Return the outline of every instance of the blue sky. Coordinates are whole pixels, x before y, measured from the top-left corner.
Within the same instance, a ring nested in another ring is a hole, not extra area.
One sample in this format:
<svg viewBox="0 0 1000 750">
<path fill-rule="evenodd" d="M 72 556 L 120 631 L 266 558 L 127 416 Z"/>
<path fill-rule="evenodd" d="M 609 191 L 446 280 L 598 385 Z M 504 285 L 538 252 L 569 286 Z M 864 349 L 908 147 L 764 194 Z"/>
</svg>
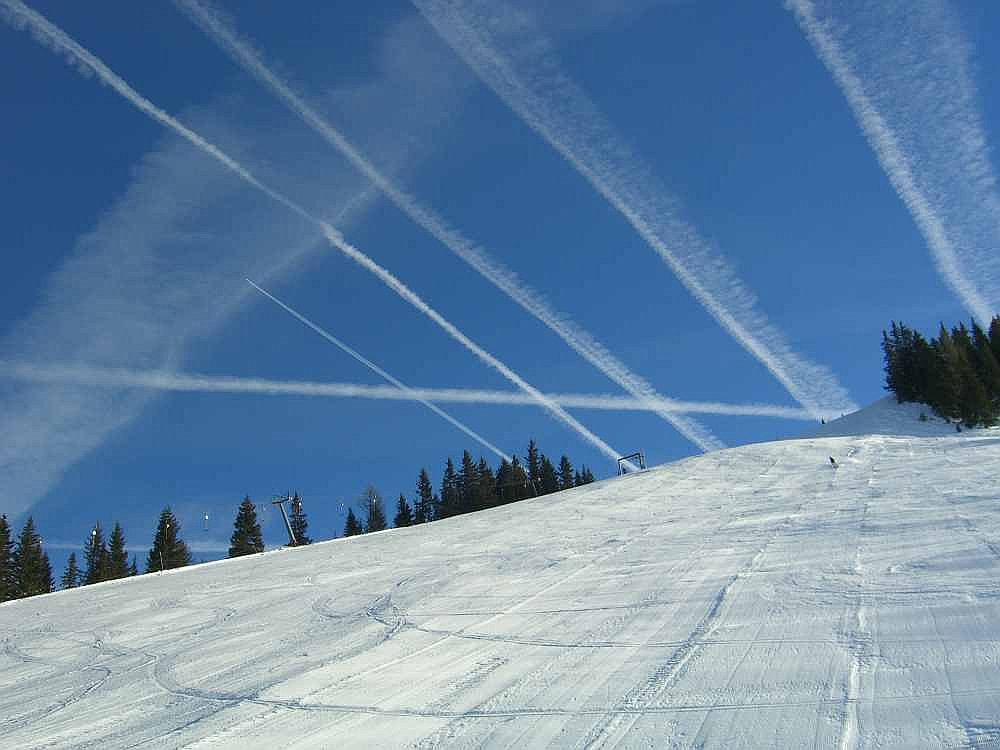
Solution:
<svg viewBox="0 0 1000 750">
<path fill-rule="evenodd" d="M 266 3 L 220 4 L 221 16 L 291 88 L 398 187 L 486 250 L 664 396 L 683 400 L 801 406 L 782 383 L 714 318 L 627 220 L 553 145 L 553 139 L 606 172 L 618 198 L 653 208 L 652 222 L 682 221 L 730 272 L 797 361 L 828 368 L 809 388 L 842 387 L 856 405 L 882 396 L 880 330 L 894 317 L 924 329 L 970 316 L 970 288 L 995 312 L 1000 211 L 993 176 L 1000 105 L 995 79 L 1000 10 L 989 4 L 887 3 L 877 12 L 853 3 L 594 2 L 587 4 L 418 0 L 285 8 Z M 322 238 L 317 228 L 279 205 L 19 28 L 0 24 L 5 274 L 0 304 L 0 360 L 10 363 L 372 384 L 381 380 L 245 285 L 250 277 L 411 386 L 513 390 L 510 383 Z M 444 456 L 484 450 L 418 403 L 361 399 L 172 392 L 0 376 L 0 508 L 19 521 L 33 512 L 58 564 L 95 522 L 120 520 L 136 549 L 148 544 L 159 508 L 172 504 L 200 558 L 221 556 L 238 500 L 299 490 L 319 539 L 342 530 L 342 507 L 373 482 L 391 503 L 425 465 L 437 483 Z M 544 393 L 623 394 L 623 390 L 416 224 L 176 7 L 163 4 L 88 6 L 35 2 L 31 6 L 150 99 L 387 268 L 475 341 Z M 450 413 L 508 452 L 522 453 L 529 436 L 556 459 L 563 452 L 601 477 L 614 473 L 614 462 L 539 407 L 442 403 Z M 653 464 L 694 454 L 699 448 L 654 413 L 569 410 L 616 451 L 643 450 Z M 803 434 L 806 420 L 691 414 L 720 441 L 731 445 Z M 512 102 L 474 61 L 500 54 L 523 85 Z M 838 61 L 860 81 L 869 107 L 863 112 L 836 75 Z M 559 103 L 585 102 L 601 120 L 561 119 Z M 887 136 L 905 158 L 906 175 L 885 156 Z M 482 47 L 455 45 L 461 28 L 477 30 Z M 273 516 L 265 523 L 268 542 L 281 542 L 281 528 Z M 544 124 L 531 128 L 523 115 L 535 105 Z M 872 111 L 887 128 L 872 136 Z M 932 224 L 946 240 L 927 241 Z"/>
</svg>

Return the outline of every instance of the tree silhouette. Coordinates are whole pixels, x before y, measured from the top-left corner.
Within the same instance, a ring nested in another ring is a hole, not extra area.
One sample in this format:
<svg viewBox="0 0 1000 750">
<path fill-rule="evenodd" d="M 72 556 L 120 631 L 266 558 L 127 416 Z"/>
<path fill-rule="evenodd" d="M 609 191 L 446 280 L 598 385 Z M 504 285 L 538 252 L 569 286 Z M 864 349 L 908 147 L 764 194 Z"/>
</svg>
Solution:
<svg viewBox="0 0 1000 750">
<path fill-rule="evenodd" d="M 163 510 L 160 515 L 152 546 L 147 557 L 145 572 L 152 572 L 177 568 L 186 566 L 191 563 L 191 556 L 187 546 L 180 537 L 180 525 L 168 505 Z"/>
<path fill-rule="evenodd" d="M 256 509 L 249 496 L 245 496 L 239 507 L 234 522 L 234 529 L 228 554 L 229 558 L 262 552 L 264 547 L 261 528 L 256 515 Z"/>
</svg>

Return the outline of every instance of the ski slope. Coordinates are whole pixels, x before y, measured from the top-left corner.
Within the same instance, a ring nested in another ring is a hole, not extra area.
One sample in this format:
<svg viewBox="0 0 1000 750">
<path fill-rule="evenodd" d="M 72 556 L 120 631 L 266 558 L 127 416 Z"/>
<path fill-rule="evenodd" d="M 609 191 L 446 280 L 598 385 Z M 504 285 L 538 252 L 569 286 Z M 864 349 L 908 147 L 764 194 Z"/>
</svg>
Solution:
<svg viewBox="0 0 1000 750">
<path fill-rule="evenodd" d="M 116 582 L 0 605 L 0 748 L 257 748 L 496 747 L 932 748 L 985 746 L 1000 730 L 1000 433 L 917 421 L 918 410 L 884 401 L 823 428 L 817 437 L 739 447 L 471 516 Z"/>
</svg>

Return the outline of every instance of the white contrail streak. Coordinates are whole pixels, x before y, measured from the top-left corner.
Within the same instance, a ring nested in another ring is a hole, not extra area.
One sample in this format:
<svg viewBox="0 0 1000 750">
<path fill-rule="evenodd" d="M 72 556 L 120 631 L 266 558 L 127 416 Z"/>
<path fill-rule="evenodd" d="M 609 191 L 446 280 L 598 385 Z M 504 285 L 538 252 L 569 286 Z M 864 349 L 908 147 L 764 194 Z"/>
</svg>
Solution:
<svg viewBox="0 0 1000 750">
<path fill-rule="evenodd" d="M 511 406 L 538 406 L 537 401 L 523 392 L 473 389 L 380 386 L 351 383 L 299 381 L 280 381 L 268 379 L 178 373 L 171 371 L 148 371 L 75 365 L 38 365 L 29 363 L 0 361 L 0 378 L 43 383 L 60 383 L 109 388 L 137 388 L 176 392 L 219 393 L 406 401 Z M 747 416 L 812 421 L 812 414 L 801 408 L 764 404 L 734 404 L 715 402 L 697 402 L 663 399 L 657 403 L 631 397 L 606 394 L 562 394 L 548 393 L 547 397 L 564 407 L 605 411 L 654 412 L 661 410 L 722 416 Z"/>
<path fill-rule="evenodd" d="M 477 4 L 460 0 L 411 0 L 438 33 L 495 93 L 520 117 L 573 166 L 615 208 L 662 259 L 695 298 L 737 342 L 767 367 L 791 395 L 818 419 L 857 408 L 831 372 L 793 352 L 783 336 L 756 307 L 755 298 L 724 259 L 708 245 L 692 226 L 680 219 L 676 201 L 630 151 L 586 94 L 560 70 L 549 44 L 526 16 L 500 10 L 497 2 Z"/>
<path fill-rule="evenodd" d="M 556 334 L 580 355 L 634 397 L 656 401 L 662 398 L 649 383 L 629 369 L 590 334 L 567 316 L 552 309 L 543 296 L 524 282 L 517 274 L 449 224 L 432 209 L 421 204 L 415 197 L 401 189 L 382 173 L 327 120 L 311 107 L 265 64 L 260 54 L 241 38 L 211 10 L 195 0 L 175 0 L 175 4 L 220 47 L 246 71 L 266 87 L 306 124 L 335 148 L 407 216 Z M 653 410 L 703 451 L 726 447 L 705 426 L 674 412 Z"/>
<path fill-rule="evenodd" d="M 846 47 L 853 36 L 855 43 L 865 22 L 853 18 L 850 26 L 818 17 L 813 0 L 787 0 L 787 5 L 808 40 L 846 98 L 868 142 L 895 191 L 909 211 L 931 251 L 939 274 L 980 324 L 987 328 L 1000 300 L 997 254 L 1000 242 L 1000 201 L 985 144 L 985 135 L 975 109 L 973 88 L 965 70 L 967 63 L 961 40 L 948 39 L 947 23 L 933 23 L 934 42 L 915 44 L 911 24 L 931 6 L 906 6 L 906 23 L 880 30 L 899 38 L 868 51 L 876 68 L 863 76 Z M 941 46 L 952 60 L 938 61 Z M 890 119 L 903 128 L 905 138 L 900 138 Z M 893 58 L 904 53 L 912 56 L 904 62 Z M 890 75 L 882 75 L 884 66 L 892 67 Z M 920 130 L 919 138 L 906 131 Z M 988 297 L 976 282 L 983 284 Z M 949 203 L 957 209 L 949 213 Z"/>
<path fill-rule="evenodd" d="M 501 458 L 510 461 L 511 457 L 485 438 L 455 418 L 427 399 L 417 394 L 405 384 L 321 327 L 274 296 L 248 278 L 248 283 L 256 290 L 325 339 L 393 385 L 397 389 L 408 396 L 410 400 L 417 401 Z"/>
<path fill-rule="evenodd" d="M 37 41 L 66 56 L 84 71 L 90 71 L 141 111 L 172 130 L 217 160 L 245 181 L 307 221 L 317 226 L 331 245 L 380 279 L 387 286 L 442 328 L 445 332 L 523 391 L 537 400 L 549 413 L 569 427 L 611 460 L 617 460 L 621 454 L 525 380 L 504 363 L 474 342 L 387 270 L 345 240 L 338 230 L 327 222 L 316 217 L 283 194 L 261 182 L 248 170 L 215 146 L 143 97 L 103 63 L 43 16 L 17 0 L 0 0 L 0 8 L 6 9 L 7 21 L 18 28 L 29 28 Z"/>
</svg>

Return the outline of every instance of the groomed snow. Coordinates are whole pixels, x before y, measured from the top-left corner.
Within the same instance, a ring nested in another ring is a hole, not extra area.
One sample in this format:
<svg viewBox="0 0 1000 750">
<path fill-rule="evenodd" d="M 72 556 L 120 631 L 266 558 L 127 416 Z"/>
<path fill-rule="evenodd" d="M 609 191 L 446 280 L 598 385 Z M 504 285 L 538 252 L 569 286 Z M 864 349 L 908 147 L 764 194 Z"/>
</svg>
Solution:
<svg viewBox="0 0 1000 750">
<path fill-rule="evenodd" d="M 1000 732 L 1000 433 L 918 422 L 912 408 L 885 401 L 826 430 L 889 433 L 782 441 L 727 450 L 532 501 L 437 523 L 68 591 L 0 606 L 0 746 L 7 748 L 236 748 L 511 747 L 922 748 L 967 747 Z"/>
</svg>

